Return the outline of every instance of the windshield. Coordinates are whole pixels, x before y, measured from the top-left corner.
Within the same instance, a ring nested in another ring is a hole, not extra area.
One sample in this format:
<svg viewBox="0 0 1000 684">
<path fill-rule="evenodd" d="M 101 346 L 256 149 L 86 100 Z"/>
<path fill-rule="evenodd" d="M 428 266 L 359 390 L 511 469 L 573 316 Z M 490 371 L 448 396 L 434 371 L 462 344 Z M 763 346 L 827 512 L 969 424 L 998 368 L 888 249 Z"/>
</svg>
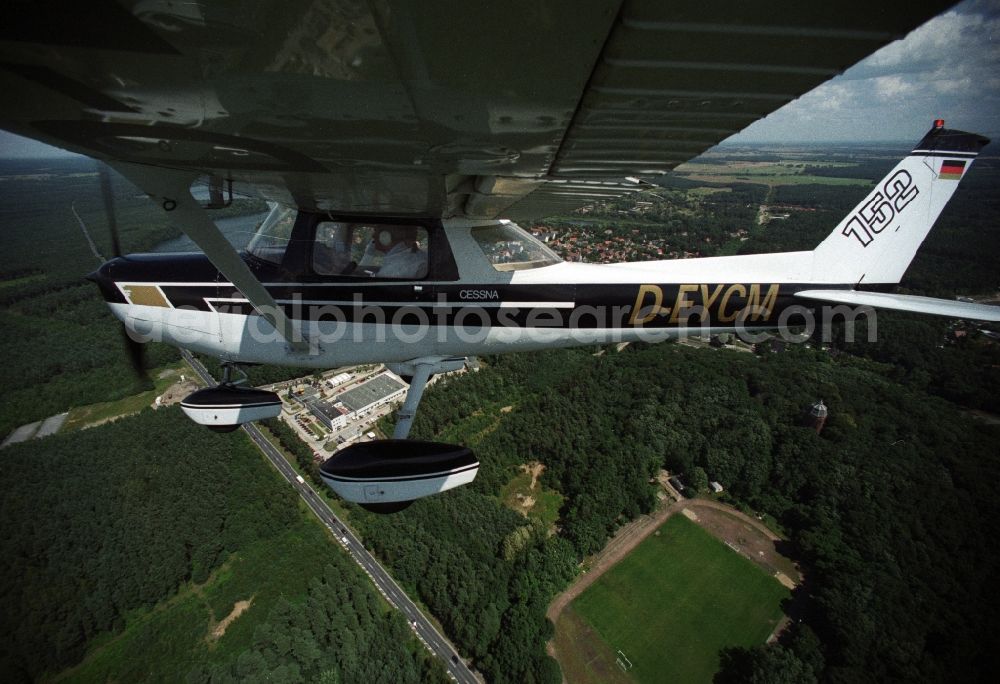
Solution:
<svg viewBox="0 0 1000 684">
<path fill-rule="evenodd" d="M 505 221 L 501 224 L 471 229 L 472 236 L 497 271 L 507 271 L 531 269 L 559 263 L 563 260 L 545 245 L 512 222 Z"/>
<path fill-rule="evenodd" d="M 245 248 L 248 253 L 259 259 L 274 263 L 281 263 L 290 240 L 297 213 L 296 209 L 281 205 L 275 204 Z"/>
</svg>

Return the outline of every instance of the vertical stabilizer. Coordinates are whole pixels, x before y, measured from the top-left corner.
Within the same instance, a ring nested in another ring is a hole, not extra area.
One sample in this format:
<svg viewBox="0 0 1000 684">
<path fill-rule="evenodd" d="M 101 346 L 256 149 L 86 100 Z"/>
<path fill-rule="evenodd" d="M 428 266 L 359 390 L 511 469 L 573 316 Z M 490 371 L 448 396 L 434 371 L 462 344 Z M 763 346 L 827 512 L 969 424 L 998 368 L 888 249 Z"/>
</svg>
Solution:
<svg viewBox="0 0 1000 684">
<path fill-rule="evenodd" d="M 943 120 L 937 120 L 933 127 L 910 154 L 896 166 L 814 251 L 814 281 L 859 284 L 883 284 L 899 282 L 921 244 L 975 158 L 989 140 L 976 134 L 945 129 Z"/>
</svg>

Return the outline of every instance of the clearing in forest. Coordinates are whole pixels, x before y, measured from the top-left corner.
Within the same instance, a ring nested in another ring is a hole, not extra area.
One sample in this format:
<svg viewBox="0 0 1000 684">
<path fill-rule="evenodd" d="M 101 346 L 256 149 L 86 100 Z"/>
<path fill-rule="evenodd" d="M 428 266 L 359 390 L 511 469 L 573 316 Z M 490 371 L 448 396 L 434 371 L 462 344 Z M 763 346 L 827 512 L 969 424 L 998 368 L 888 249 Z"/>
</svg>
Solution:
<svg viewBox="0 0 1000 684">
<path fill-rule="evenodd" d="M 535 462 L 520 465 L 520 473 L 504 486 L 500 495 L 501 500 L 510 508 L 528 518 L 539 520 L 545 529 L 554 530 L 564 498 L 559 492 L 547 488 L 538 481 L 545 465 Z"/>
<path fill-rule="evenodd" d="M 211 643 L 217 640 L 224 635 L 228 627 L 248 609 L 249 609 L 253 602 L 253 596 L 249 599 L 236 602 L 231 612 L 221 621 L 212 625 L 209 635 L 208 640 Z"/>
</svg>

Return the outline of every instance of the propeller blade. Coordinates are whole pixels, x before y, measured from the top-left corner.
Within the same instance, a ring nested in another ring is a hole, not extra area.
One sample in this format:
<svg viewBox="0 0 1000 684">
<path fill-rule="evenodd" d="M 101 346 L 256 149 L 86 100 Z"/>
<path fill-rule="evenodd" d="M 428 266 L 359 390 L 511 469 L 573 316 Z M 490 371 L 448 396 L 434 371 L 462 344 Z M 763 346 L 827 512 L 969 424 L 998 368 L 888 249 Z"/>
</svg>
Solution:
<svg viewBox="0 0 1000 684">
<path fill-rule="evenodd" d="M 133 338 L 126 326 L 122 323 L 121 332 L 131 366 L 137 378 L 141 380 L 150 380 L 145 369 L 145 346 L 141 343 Z"/>
<path fill-rule="evenodd" d="M 98 169 L 102 196 L 104 204 L 105 213 L 111 237 L 113 257 L 120 257 L 122 253 L 114 207 L 114 200 L 110 175 L 108 168 L 105 164 L 98 162 Z"/>
<path fill-rule="evenodd" d="M 122 257 L 122 252 L 115 211 L 115 203 L 109 170 L 106 164 L 98 162 L 98 171 L 103 202 L 112 244 L 113 257 Z M 150 381 L 145 368 L 145 349 L 144 344 L 134 338 L 126 326 L 122 323 L 120 329 L 127 353 L 128 358 L 133 371 L 138 379 L 146 382 Z"/>
</svg>

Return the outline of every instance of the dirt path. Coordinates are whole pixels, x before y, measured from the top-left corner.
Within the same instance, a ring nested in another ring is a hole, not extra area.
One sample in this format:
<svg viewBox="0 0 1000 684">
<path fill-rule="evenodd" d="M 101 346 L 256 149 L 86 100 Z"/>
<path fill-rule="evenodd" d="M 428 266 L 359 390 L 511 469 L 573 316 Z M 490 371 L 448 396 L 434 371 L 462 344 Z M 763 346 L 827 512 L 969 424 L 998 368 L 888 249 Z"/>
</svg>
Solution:
<svg viewBox="0 0 1000 684">
<path fill-rule="evenodd" d="M 209 641 L 215 641 L 222 637 L 230 624 L 235 620 L 252 605 L 254 597 L 249 599 L 236 602 L 230 614 L 212 628 L 210 632 Z"/>
<path fill-rule="evenodd" d="M 968 411 L 973 417 L 989 424 L 996 425 L 1000 425 L 1000 415 L 990 413 L 986 411 L 973 409 Z"/>
<path fill-rule="evenodd" d="M 757 530 L 773 541 L 778 541 L 782 538 L 776 534 L 760 521 L 739 511 L 731 506 L 710 500 L 698 500 L 696 499 L 685 502 L 697 508 L 702 507 L 709 508 L 722 511 L 739 519 Z"/>
<path fill-rule="evenodd" d="M 532 462 L 521 466 L 526 472 L 531 475 L 531 482 L 530 489 L 533 490 L 536 488 L 539 476 L 541 475 L 544 470 L 545 466 L 538 462 Z"/>
</svg>

